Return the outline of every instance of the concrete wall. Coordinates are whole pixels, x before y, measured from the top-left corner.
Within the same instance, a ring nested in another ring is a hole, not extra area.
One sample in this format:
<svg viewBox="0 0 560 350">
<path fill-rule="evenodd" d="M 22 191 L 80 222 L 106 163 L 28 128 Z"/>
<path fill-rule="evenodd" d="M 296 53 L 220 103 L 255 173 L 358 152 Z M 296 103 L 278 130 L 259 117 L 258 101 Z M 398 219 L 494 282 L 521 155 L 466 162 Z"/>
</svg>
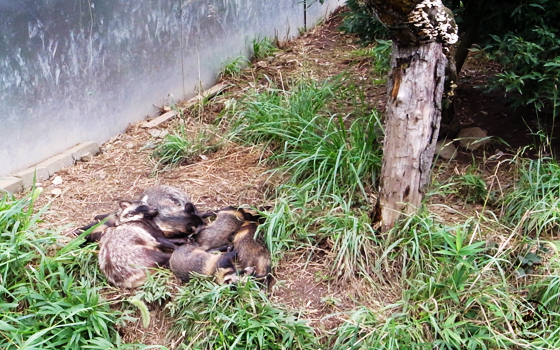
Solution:
<svg viewBox="0 0 560 350">
<path fill-rule="evenodd" d="M 0 128 L 0 177 L 30 166 L 84 141 L 103 142 L 125 129 L 128 124 L 154 114 L 157 106 L 193 96 L 200 82 L 205 89 L 214 84 L 218 71 L 228 59 L 248 52 L 250 41 L 258 35 L 286 37 L 296 35 L 299 28 L 304 26 L 304 6 L 301 0 L 12 0 L 0 0 Z M 307 10 L 307 28 L 312 27 L 317 20 L 343 4 L 344 0 L 326 0 L 324 6 L 314 2 Z M 307 0 L 308 7 L 314 0 Z"/>
</svg>

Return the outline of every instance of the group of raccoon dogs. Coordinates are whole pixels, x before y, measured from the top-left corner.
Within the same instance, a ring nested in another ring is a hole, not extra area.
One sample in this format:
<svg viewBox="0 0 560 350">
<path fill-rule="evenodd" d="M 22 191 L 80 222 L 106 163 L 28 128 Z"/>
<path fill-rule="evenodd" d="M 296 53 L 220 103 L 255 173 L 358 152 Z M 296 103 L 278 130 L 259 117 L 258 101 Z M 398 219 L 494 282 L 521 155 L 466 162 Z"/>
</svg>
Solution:
<svg viewBox="0 0 560 350">
<path fill-rule="evenodd" d="M 136 200 L 119 202 L 119 209 L 114 213 L 96 216 L 94 222 L 77 230 L 80 232 L 91 231 L 85 238 L 89 242 L 99 242 L 99 266 L 109 282 L 117 287 L 134 288 L 141 286 L 146 280 L 149 269 L 159 267 L 169 267 L 175 275 L 183 281 L 187 282 L 193 272 L 209 276 L 215 276 L 217 283 L 229 284 L 236 283 L 242 275 L 252 275 L 269 289 L 271 280 L 271 264 L 270 253 L 261 240 L 255 238 L 257 227 L 262 218 L 254 212 L 230 206 L 214 212 L 210 212 L 200 215 L 188 195 L 179 189 L 171 186 L 158 185 L 146 189 Z M 207 225 L 203 219 L 216 218 Z"/>
</svg>

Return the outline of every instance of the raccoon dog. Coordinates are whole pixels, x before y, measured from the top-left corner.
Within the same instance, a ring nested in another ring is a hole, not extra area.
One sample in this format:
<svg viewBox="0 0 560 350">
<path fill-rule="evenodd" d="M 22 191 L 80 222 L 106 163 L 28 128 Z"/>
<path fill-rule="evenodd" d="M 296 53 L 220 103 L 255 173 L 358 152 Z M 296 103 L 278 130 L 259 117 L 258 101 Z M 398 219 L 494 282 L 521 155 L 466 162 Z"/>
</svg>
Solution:
<svg viewBox="0 0 560 350">
<path fill-rule="evenodd" d="M 168 238 L 183 237 L 195 233 L 198 227 L 203 226 L 203 221 L 199 216 L 196 207 L 192 204 L 188 195 L 179 189 L 171 186 L 161 185 L 157 185 L 148 188 L 140 195 L 140 199 L 153 206 L 158 210 L 158 216 L 154 217 L 154 221 L 160 228 Z"/>
<path fill-rule="evenodd" d="M 176 188 L 169 186 L 160 185 L 147 188 L 139 197 L 138 201 L 143 201 L 147 204 L 156 208 L 159 214 L 152 219 L 163 232 L 165 237 L 172 238 L 187 237 L 195 232 L 197 228 L 203 225 L 203 221 L 199 216 L 195 206 L 191 203 L 188 195 Z M 94 222 L 89 224 L 74 231 L 75 234 L 78 235 L 96 225 L 104 219 L 109 218 L 106 222 L 93 230 L 90 234 L 85 237 L 85 240 L 89 242 L 97 242 L 109 227 L 113 227 L 117 225 L 117 221 L 122 211 L 121 207 L 114 213 L 99 215 L 94 218 Z"/>
<path fill-rule="evenodd" d="M 233 249 L 237 254 L 237 268 L 253 274 L 258 280 L 261 280 L 269 289 L 271 281 L 271 258 L 270 253 L 261 240 L 255 240 L 254 236 L 257 230 L 257 224 L 252 222 L 245 222 L 235 234 L 233 238 Z"/>
<path fill-rule="evenodd" d="M 168 266 L 171 253 L 177 246 L 164 237 L 162 232 L 151 220 L 158 215 L 157 209 L 141 201 L 122 201 L 119 203 L 120 209 L 120 214 L 117 221 L 117 226 L 108 228 L 100 240 L 99 261 L 100 268 L 111 284 L 118 287 L 135 288 L 143 284 L 147 278 L 147 269 L 164 266 Z"/>
<path fill-rule="evenodd" d="M 230 206 L 219 210 L 216 214 L 212 212 L 201 215 L 204 217 L 217 216 L 215 220 L 210 224 L 199 229 L 196 235 L 196 240 L 202 250 L 218 249 L 222 250 L 226 247 L 231 244 L 232 235 L 239 229 L 244 222 L 246 214 L 242 208 L 235 208 Z"/>
<path fill-rule="evenodd" d="M 188 282 L 190 278 L 190 274 L 194 272 L 209 276 L 216 276 L 216 281 L 220 284 L 229 284 L 236 283 L 239 279 L 234 266 L 235 252 L 217 252 L 211 253 L 204 250 L 199 247 L 192 245 L 183 245 L 174 251 L 169 261 L 170 267 L 173 273 L 184 282 Z"/>
<path fill-rule="evenodd" d="M 98 242 L 102 236 L 107 228 L 116 226 L 118 217 L 118 213 L 112 213 L 110 214 L 103 214 L 95 216 L 93 222 L 83 227 L 77 229 L 73 232 L 77 236 L 86 231 L 90 229 L 101 222 L 106 219 L 105 222 L 94 229 L 87 235 L 83 238 L 88 242 Z"/>
</svg>

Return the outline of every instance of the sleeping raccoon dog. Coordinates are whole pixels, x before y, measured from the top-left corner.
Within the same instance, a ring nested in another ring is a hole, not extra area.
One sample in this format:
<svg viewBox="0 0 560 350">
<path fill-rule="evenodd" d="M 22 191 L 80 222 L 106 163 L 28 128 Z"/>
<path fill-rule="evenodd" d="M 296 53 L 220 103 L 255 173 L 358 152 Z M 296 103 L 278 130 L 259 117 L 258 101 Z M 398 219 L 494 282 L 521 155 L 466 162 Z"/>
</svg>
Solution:
<svg viewBox="0 0 560 350">
<path fill-rule="evenodd" d="M 209 225 L 201 227 L 196 234 L 196 241 L 199 245 L 201 249 L 206 251 L 214 249 L 224 250 L 227 246 L 231 245 L 232 237 L 235 232 L 241 227 L 245 220 L 246 214 L 243 209 L 229 206 L 220 210 L 216 213 L 212 212 L 201 215 L 204 218 L 214 216 L 217 218 Z"/>
<path fill-rule="evenodd" d="M 199 216 L 196 207 L 192 204 L 188 195 L 179 189 L 171 186 L 162 185 L 158 185 L 147 188 L 139 197 L 152 206 L 156 207 L 159 213 L 154 220 L 167 238 L 180 237 L 185 237 L 194 233 L 198 227 L 203 226 L 203 221 Z"/>
<path fill-rule="evenodd" d="M 141 201 L 121 201 L 119 204 L 120 210 L 116 226 L 108 228 L 100 239 L 99 264 L 101 270 L 111 284 L 118 287 L 135 288 L 143 284 L 147 278 L 147 269 L 157 267 L 168 266 L 171 253 L 177 246 L 164 237 L 163 232 L 154 224 L 153 220 L 158 214 L 157 209 Z"/>
<path fill-rule="evenodd" d="M 194 233 L 198 227 L 203 225 L 203 221 L 198 215 L 196 208 L 190 201 L 189 196 L 180 190 L 170 186 L 159 185 L 147 188 L 140 196 L 138 200 L 143 201 L 147 204 L 156 208 L 158 215 L 153 219 L 157 226 L 162 230 L 165 237 L 171 238 L 186 237 Z M 99 240 L 107 228 L 116 226 L 119 223 L 117 219 L 120 215 L 122 210 L 120 207 L 116 213 L 105 214 L 96 216 L 93 223 L 87 225 L 76 230 L 74 233 L 79 234 L 91 228 L 103 220 L 107 218 L 107 221 L 93 230 L 90 234 L 85 237 L 85 240 L 89 242 L 95 242 Z"/>
<path fill-rule="evenodd" d="M 173 273 L 184 282 L 188 282 L 190 278 L 190 274 L 194 272 L 209 276 L 215 276 L 217 284 L 232 284 L 237 282 L 239 278 L 236 271 L 234 264 L 236 253 L 231 251 L 223 252 L 216 252 L 210 253 L 194 245 L 183 245 L 175 250 L 171 256 L 169 263 Z"/>
<path fill-rule="evenodd" d="M 271 268 L 271 258 L 270 253 L 261 240 L 253 238 L 257 230 L 257 223 L 246 221 L 235 234 L 233 238 L 233 250 L 237 255 L 237 262 L 236 266 L 239 270 L 243 270 L 250 274 L 254 275 L 256 279 L 264 283 L 269 290 L 272 277 L 270 276 Z"/>
</svg>

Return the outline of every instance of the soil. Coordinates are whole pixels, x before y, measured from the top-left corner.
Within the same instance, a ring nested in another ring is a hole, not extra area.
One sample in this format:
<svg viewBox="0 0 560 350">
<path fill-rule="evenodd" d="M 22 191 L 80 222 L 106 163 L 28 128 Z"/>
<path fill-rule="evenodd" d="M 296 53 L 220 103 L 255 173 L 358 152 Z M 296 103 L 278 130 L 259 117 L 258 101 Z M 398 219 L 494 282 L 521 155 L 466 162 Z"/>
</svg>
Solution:
<svg viewBox="0 0 560 350">
<path fill-rule="evenodd" d="M 152 136 L 154 129 L 145 129 L 140 122 L 130 126 L 126 132 L 118 135 L 102 145 L 100 154 L 91 159 L 59 172 L 63 184 L 55 185 L 52 178 L 37 185 L 45 188 L 38 205 L 50 204 L 50 209 L 44 216 L 44 226 L 51 229 L 70 231 L 90 222 L 95 215 L 110 212 L 117 208 L 117 199 L 133 199 L 146 187 L 156 184 L 170 185 L 186 190 L 201 213 L 231 205 L 245 205 L 258 206 L 271 204 L 269 193 L 278 179 L 269 179 L 266 150 L 226 142 L 218 151 L 192 160 L 188 163 L 163 171 L 156 171 L 156 163 L 151 157 L 153 146 L 162 139 Z M 345 71 L 363 84 L 364 97 L 382 112 L 385 106 L 386 90 L 385 84 L 373 83 L 381 77 L 375 75 L 369 61 L 351 56 L 351 51 L 359 49 L 356 36 L 341 33 L 338 28 L 341 23 L 340 10 L 322 24 L 301 37 L 290 42 L 279 43 L 280 51 L 270 58 L 255 62 L 238 77 L 223 79 L 232 86 L 205 105 L 187 110 L 181 118 L 176 118 L 158 127 L 171 133 L 181 124 L 190 133 L 202 124 L 214 121 L 230 99 L 242 96 L 248 89 L 268 86 L 274 84 L 281 87 L 293 80 L 311 78 L 320 81 Z M 309 320 L 318 333 L 323 334 L 340 324 L 345 316 L 339 312 L 352 310 L 366 299 L 376 300 L 379 305 L 391 303 L 399 294 L 386 291 L 367 298 L 361 296 L 369 293 L 367 285 L 356 281 L 350 284 L 332 282 L 324 279 L 326 266 L 323 260 L 316 256 L 307 261 L 309 251 L 287 253 L 274 269 L 276 282 L 270 298 Z M 532 144 L 532 139 L 524 125 L 518 121 L 519 115 L 507 107 L 499 93 L 485 94 L 474 85 L 480 85 L 499 67 L 486 61 L 482 66 L 476 57 L 469 57 L 457 88 L 456 112 L 464 126 L 478 126 L 509 143 L 506 154 L 514 155 L 518 147 Z M 124 341 L 142 341 L 148 344 L 161 344 L 168 325 L 162 310 L 158 310 L 152 318 L 157 333 L 144 334 L 140 324 L 129 325 Z M 473 162 L 473 158 L 481 158 L 501 147 L 496 145 L 494 149 L 472 153 L 462 150 L 455 161 L 438 162 L 447 169 L 438 175 L 444 177 L 464 171 Z M 487 166 L 487 175 L 490 176 L 497 170 L 494 163 Z M 478 210 L 475 205 L 470 211 Z"/>
</svg>

